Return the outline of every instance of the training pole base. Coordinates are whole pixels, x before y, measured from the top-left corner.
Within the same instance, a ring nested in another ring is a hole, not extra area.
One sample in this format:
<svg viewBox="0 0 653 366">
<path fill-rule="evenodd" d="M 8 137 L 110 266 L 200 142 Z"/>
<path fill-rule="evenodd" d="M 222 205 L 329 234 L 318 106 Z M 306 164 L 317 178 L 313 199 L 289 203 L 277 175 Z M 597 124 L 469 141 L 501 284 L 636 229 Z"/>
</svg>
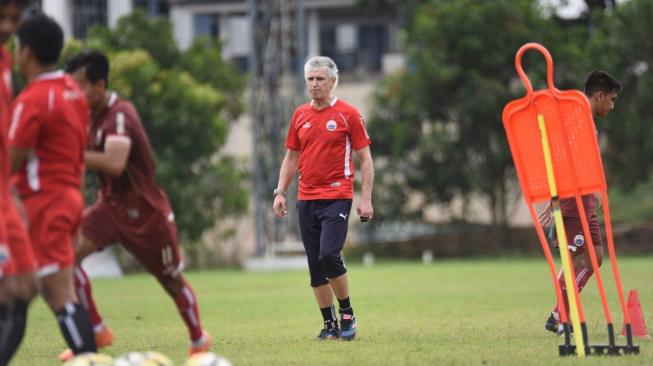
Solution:
<svg viewBox="0 0 653 366">
<path fill-rule="evenodd" d="M 607 345 L 590 345 L 585 348 L 586 355 L 594 355 L 598 356 L 605 355 L 616 356 L 620 355 L 639 354 L 639 345 L 633 345 L 632 346 L 626 345 L 617 345 L 613 346 Z M 576 345 L 559 345 L 559 356 L 569 356 L 576 355 Z"/>
</svg>

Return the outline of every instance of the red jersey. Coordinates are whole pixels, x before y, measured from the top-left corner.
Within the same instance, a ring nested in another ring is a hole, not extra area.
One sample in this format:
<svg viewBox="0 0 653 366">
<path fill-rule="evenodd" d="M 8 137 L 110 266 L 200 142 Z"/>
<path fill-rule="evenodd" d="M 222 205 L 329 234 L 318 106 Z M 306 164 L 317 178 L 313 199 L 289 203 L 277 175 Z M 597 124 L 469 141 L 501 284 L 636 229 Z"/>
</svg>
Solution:
<svg viewBox="0 0 653 366">
<path fill-rule="evenodd" d="M 100 190 L 100 198 L 113 209 L 128 210 L 142 196 L 153 208 L 166 212 L 171 211 L 167 197 L 156 181 L 155 172 L 155 165 L 151 146 L 139 116 L 133 105 L 129 102 L 118 97 L 116 93 L 112 92 L 106 107 L 97 120 L 93 121 L 91 128 L 88 149 L 96 151 L 103 151 L 105 143 L 108 139 L 123 139 L 130 142 L 131 146 L 125 170 L 121 176 L 116 177 L 105 174 L 98 173 L 101 185 Z"/>
<path fill-rule="evenodd" d="M 83 154 L 87 136 L 88 112 L 86 98 L 74 81 L 62 71 L 55 71 L 42 74 L 27 86 L 14 101 L 9 132 L 10 146 L 20 148 L 32 148 L 33 150 L 15 175 L 14 182 L 22 198 L 41 191 L 50 191 L 62 186 L 69 186 L 80 188 L 83 169 Z"/>
<path fill-rule="evenodd" d="M 351 151 L 357 151 L 367 146 L 371 143 L 362 117 L 355 107 L 335 98 L 328 107 L 321 110 L 314 109 L 309 102 L 297 108 L 290 123 L 286 140 L 286 147 L 291 150 L 299 151 L 299 200 L 336 199 L 353 199 L 353 182 L 355 170 Z"/>
<path fill-rule="evenodd" d="M 12 61 L 11 54 L 4 46 L 0 46 L 0 136 L 0 192 L 3 192 L 0 196 L 0 201 L 6 199 L 5 195 L 8 191 L 9 184 L 8 181 L 10 173 L 10 166 L 8 150 L 9 148 L 8 135 L 10 111 L 13 96 L 12 75 Z"/>
<path fill-rule="evenodd" d="M 7 208 L 10 203 L 9 198 L 9 180 L 10 168 L 8 144 L 8 133 L 11 102 L 13 93 L 11 77 L 12 65 L 11 55 L 4 46 L 0 46 L 0 77 L 3 77 L 0 81 L 0 206 L 3 210 L 0 214 L 0 278 L 4 272 L 11 273 L 9 262 L 8 233 L 8 228 L 6 224 L 6 218 L 9 213 Z"/>
</svg>

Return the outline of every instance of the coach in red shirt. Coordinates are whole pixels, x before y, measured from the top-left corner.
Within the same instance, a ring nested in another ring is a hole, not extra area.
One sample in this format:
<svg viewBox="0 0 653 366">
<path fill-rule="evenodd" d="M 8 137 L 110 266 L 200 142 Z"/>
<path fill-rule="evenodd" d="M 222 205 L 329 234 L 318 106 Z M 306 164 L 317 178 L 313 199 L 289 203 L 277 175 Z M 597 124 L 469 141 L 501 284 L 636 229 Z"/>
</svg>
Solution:
<svg viewBox="0 0 653 366">
<path fill-rule="evenodd" d="M 73 287 L 72 266 L 75 260 L 72 241 L 81 221 L 83 202 L 81 191 L 81 180 L 83 169 L 83 155 L 87 137 L 88 114 L 86 98 L 75 82 L 56 67 L 63 45 L 63 31 L 53 19 L 43 15 L 36 15 L 24 21 L 17 32 L 18 44 L 17 59 L 21 73 L 29 83 L 13 103 L 9 135 L 12 170 L 16 172 L 12 179 L 24 204 L 28 220 L 28 230 L 37 265 L 37 271 L 44 299 L 55 314 L 66 341 L 75 354 L 96 351 L 92 328 L 87 314 L 78 302 Z"/>
<path fill-rule="evenodd" d="M 287 213 L 286 191 L 296 172 L 299 171 L 298 215 L 302 239 L 307 256 L 312 287 L 324 321 L 324 326 L 317 339 L 336 339 L 351 340 L 355 337 L 357 323 L 350 303 L 347 272 L 341 254 L 347 234 L 349 214 L 352 206 L 354 177 L 353 151 L 357 155 L 362 173 L 362 188 L 361 197 L 356 210 L 362 221 L 366 221 L 374 217 L 371 199 L 374 173 L 369 139 L 363 119 L 357 109 L 332 95 L 338 81 L 338 70 L 334 61 L 328 57 L 318 56 L 308 60 L 304 66 L 306 85 L 311 101 L 297 108 L 290 123 L 286 140 L 287 152 L 281 167 L 278 186 L 274 191 L 273 211 L 277 216 L 284 217 Z M 340 324 L 339 328 L 333 304 L 334 293 L 339 302 Z"/>
</svg>

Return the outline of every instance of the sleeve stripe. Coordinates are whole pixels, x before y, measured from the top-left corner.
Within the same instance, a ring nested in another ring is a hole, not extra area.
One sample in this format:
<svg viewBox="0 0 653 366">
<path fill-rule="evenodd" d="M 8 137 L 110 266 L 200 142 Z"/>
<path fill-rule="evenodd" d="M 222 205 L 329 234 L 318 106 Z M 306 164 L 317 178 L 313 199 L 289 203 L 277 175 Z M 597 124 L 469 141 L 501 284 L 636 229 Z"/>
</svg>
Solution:
<svg viewBox="0 0 653 366">
<path fill-rule="evenodd" d="M 116 115 L 116 132 L 120 135 L 124 135 L 125 133 L 125 116 L 123 112 L 117 112 Z"/>
<path fill-rule="evenodd" d="M 19 102 L 14 109 L 12 116 L 11 125 L 10 124 L 9 135 L 9 139 L 12 140 L 14 139 L 15 133 L 19 123 L 22 112 L 24 108 L 24 104 L 21 102 Z"/>
<path fill-rule="evenodd" d="M 48 112 L 51 112 L 54 106 L 55 98 L 55 92 L 53 88 L 50 88 L 48 94 Z"/>
<path fill-rule="evenodd" d="M 343 114 L 341 113 L 343 112 L 338 112 L 345 124 L 348 129 L 349 126 L 347 120 Z"/>
</svg>

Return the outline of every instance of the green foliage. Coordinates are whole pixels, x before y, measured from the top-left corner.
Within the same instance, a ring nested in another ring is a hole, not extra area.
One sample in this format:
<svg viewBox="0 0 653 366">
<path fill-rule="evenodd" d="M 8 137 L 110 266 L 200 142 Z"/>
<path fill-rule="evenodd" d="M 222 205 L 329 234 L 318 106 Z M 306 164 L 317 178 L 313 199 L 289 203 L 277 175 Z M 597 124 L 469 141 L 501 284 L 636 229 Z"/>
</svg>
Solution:
<svg viewBox="0 0 653 366">
<path fill-rule="evenodd" d="M 369 121 L 378 170 L 375 200 L 389 217 L 419 217 L 426 204 L 449 201 L 458 196 L 464 201 L 473 193 L 485 198 L 497 224 L 505 223 L 512 204 L 517 199 L 514 173 L 501 122 L 501 110 L 508 101 L 524 96 L 524 91 L 513 67 L 515 51 L 524 43 L 533 41 L 543 43 L 555 57 L 554 80 L 558 89 L 581 89 L 585 78 L 592 69 L 605 69 L 624 82 L 624 87 L 613 112 L 606 118 L 596 118 L 604 149 L 603 156 L 610 185 L 624 192 L 648 180 L 653 170 L 653 143 L 653 125 L 644 117 L 653 114 L 653 75 L 652 71 L 653 47 L 647 37 L 653 33 L 653 2 L 645 0 L 634 0 L 622 3 L 611 12 L 599 7 L 575 21 L 561 21 L 529 0 L 476 1 L 472 0 L 432 0 L 423 1 L 403 33 L 409 66 L 405 72 L 384 79 L 375 97 L 374 114 Z M 545 87 L 545 64 L 539 53 L 531 52 L 523 57 L 523 66 L 535 88 Z M 461 220 L 467 218 L 464 206 Z"/>
<path fill-rule="evenodd" d="M 500 118 L 501 108 L 508 100 L 523 96 L 523 88 L 507 87 L 514 84 L 516 76 L 513 65 L 514 54 L 521 45 L 529 41 L 539 41 L 550 47 L 558 62 L 573 58 L 579 52 L 566 45 L 579 34 L 574 29 L 557 31 L 551 19 L 546 19 L 530 0 L 503 0 L 483 2 L 471 0 L 431 0 L 419 8 L 413 21 L 405 31 L 409 67 L 405 73 L 388 78 L 377 93 L 375 113 L 370 120 L 370 132 L 375 145 L 375 155 L 387 158 L 388 165 L 380 164 L 377 202 L 400 215 L 419 215 L 424 205 L 440 201 L 448 202 L 456 196 L 466 197 L 475 191 L 485 197 L 492 210 L 494 223 L 506 223 L 508 207 L 516 198 L 511 187 L 515 177 Z M 544 79 L 544 63 L 540 56 L 528 54 L 523 64 L 536 86 Z M 406 198 L 419 191 L 423 197 L 421 206 L 406 207 Z M 558 82 L 565 86 L 570 76 L 578 77 L 568 67 L 556 74 Z"/>
<path fill-rule="evenodd" d="M 635 224 L 645 224 L 653 221 L 653 196 L 651 193 L 653 190 L 653 175 L 648 180 L 640 183 L 634 187 L 628 190 L 624 190 L 617 188 L 611 189 L 609 193 L 611 214 L 614 221 Z"/>
<path fill-rule="evenodd" d="M 222 59 L 220 51 L 222 46 L 219 40 L 214 38 L 197 37 L 189 49 L 184 53 L 184 57 L 180 61 L 180 65 L 183 69 L 187 70 L 197 79 L 222 91 L 227 99 L 224 112 L 228 119 L 234 119 L 240 115 L 243 111 L 243 106 L 241 102 L 241 92 L 245 84 L 245 78 L 240 74 L 235 71 L 233 65 L 225 63 Z"/>
<path fill-rule="evenodd" d="M 176 67 L 183 56 L 177 47 L 172 32 L 172 25 L 168 19 L 164 18 L 150 18 L 143 10 L 137 10 L 127 16 L 120 18 L 116 27 L 114 30 L 101 26 L 94 27 L 89 30 L 87 38 L 87 43 L 89 47 L 104 49 L 127 50 L 134 50 L 140 48 L 145 49 L 161 67 L 165 68 Z"/>
<path fill-rule="evenodd" d="M 653 171 L 653 162 L 650 157 L 653 156 L 653 125 L 650 117 L 653 113 L 653 47 L 648 36 L 653 33 L 653 2 L 644 0 L 632 0 L 619 5 L 611 15 L 603 17 L 598 24 L 592 44 L 591 58 L 597 61 L 597 68 L 604 68 L 623 82 L 624 88 L 616 102 L 614 111 L 599 125 L 605 133 L 606 143 L 604 158 L 611 184 L 625 191 L 629 191 L 639 184 L 647 181 Z"/>
<path fill-rule="evenodd" d="M 207 41 L 195 43 L 192 48 L 184 52 L 178 50 L 172 37 L 170 22 L 164 19 L 151 19 L 139 11 L 121 19 L 115 30 L 99 27 L 92 28 L 86 41 L 86 46 L 98 48 L 108 53 L 111 63 L 109 87 L 133 103 L 139 112 L 149 136 L 156 158 L 158 179 L 168 194 L 176 214 L 176 218 L 182 239 L 197 241 L 205 229 L 213 226 L 217 217 L 243 213 L 248 205 L 244 180 L 247 174 L 245 166 L 231 157 L 218 154 L 226 139 L 229 129 L 229 121 L 237 117 L 243 110 L 240 98 L 245 80 L 233 66 L 223 61 L 218 43 Z M 77 41 L 68 44 L 66 52 L 69 56 L 82 47 Z"/>
</svg>

